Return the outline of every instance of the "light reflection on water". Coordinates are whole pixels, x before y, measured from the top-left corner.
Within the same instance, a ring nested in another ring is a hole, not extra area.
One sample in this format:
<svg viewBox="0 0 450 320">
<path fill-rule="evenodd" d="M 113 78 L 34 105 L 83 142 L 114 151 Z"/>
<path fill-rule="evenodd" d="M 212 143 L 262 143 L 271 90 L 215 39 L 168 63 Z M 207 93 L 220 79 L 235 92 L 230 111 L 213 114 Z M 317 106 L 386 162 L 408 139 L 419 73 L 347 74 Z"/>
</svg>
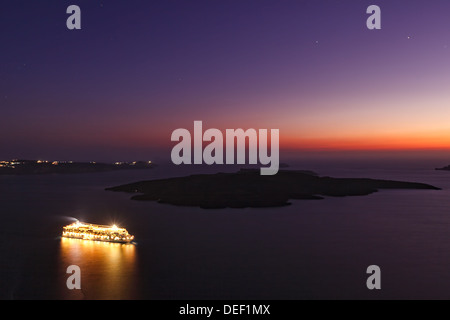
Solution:
<svg viewBox="0 0 450 320">
<path fill-rule="evenodd" d="M 136 246 L 133 244 L 125 244 L 95 241 L 67 238 L 62 237 L 60 244 L 60 258 L 61 268 L 64 273 L 64 281 L 61 281 L 61 288 L 63 297 L 70 299 L 132 299 L 137 296 L 136 287 Z M 76 265 L 80 267 L 81 271 L 81 290 L 69 290 L 66 286 L 66 281 L 70 274 L 65 274 L 65 271 L 69 265 Z"/>
</svg>

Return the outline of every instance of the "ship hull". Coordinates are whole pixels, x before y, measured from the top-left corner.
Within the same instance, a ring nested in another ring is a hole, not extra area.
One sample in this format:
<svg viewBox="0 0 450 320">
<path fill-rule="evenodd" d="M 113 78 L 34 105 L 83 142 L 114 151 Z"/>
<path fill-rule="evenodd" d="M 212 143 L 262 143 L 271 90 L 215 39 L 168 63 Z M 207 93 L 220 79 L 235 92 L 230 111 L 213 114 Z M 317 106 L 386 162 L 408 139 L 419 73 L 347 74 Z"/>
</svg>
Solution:
<svg viewBox="0 0 450 320">
<path fill-rule="evenodd" d="M 131 242 L 133 240 L 120 240 L 102 239 L 92 239 L 86 238 L 82 236 L 76 236 L 62 235 L 62 237 L 67 238 L 83 240 L 88 241 L 95 241 L 104 242 L 117 243 L 126 244 Z"/>
</svg>

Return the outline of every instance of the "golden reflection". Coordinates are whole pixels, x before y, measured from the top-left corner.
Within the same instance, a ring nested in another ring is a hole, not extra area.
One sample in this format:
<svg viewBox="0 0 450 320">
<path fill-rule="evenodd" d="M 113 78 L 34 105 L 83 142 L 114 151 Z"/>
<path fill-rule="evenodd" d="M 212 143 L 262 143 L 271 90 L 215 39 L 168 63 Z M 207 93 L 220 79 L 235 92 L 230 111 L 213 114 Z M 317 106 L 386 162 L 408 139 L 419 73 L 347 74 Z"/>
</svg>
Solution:
<svg viewBox="0 0 450 320">
<path fill-rule="evenodd" d="M 75 239 L 61 237 L 60 253 L 61 269 L 64 274 L 62 283 L 63 291 L 63 297 L 70 299 L 133 299 L 137 293 L 135 292 L 137 271 L 136 269 L 136 246 L 132 244 L 126 244 Z M 81 290 L 69 290 L 66 286 L 66 279 L 71 275 L 64 273 L 69 265 L 76 265 L 80 267 L 81 271 Z"/>
</svg>

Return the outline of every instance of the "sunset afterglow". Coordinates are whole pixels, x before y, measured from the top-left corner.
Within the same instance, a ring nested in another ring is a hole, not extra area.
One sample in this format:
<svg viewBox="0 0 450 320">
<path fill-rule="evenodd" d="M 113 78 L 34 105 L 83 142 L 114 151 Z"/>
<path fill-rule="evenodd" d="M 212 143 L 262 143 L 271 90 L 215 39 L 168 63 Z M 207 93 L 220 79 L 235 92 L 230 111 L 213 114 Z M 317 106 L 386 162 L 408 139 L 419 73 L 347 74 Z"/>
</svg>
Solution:
<svg viewBox="0 0 450 320">
<path fill-rule="evenodd" d="M 21 25 L 14 23 L 24 12 L 11 2 L 5 5 L 8 14 L 3 21 L 13 29 L 15 36 L 3 35 L 3 42 L 10 42 L 10 49 L 1 53 L 4 62 L 0 84 L 2 115 L 1 129 L 3 158 L 51 158 L 88 160 L 117 158 L 126 152 L 131 158 L 151 158 L 156 152 L 167 159 L 171 146 L 170 133 L 177 128 L 187 127 L 196 119 L 214 128 L 280 128 L 280 147 L 291 150 L 367 150 L 450 149 L 450 89 L 450 26 L 448 1 L 434 1 L 432 6 L 425 1 L 416 1 L 405 10 L 403 4 L 390 1 L 377 1 L 383 9 L 383 26 L 381 30 L 369 30 L 365 27 L 367 2 L 337 2 L 287 1 L 280 3 L 265 0 L 256 6 L 250 2 L 223 1 L 219 3 L 200 1 L 193 3 L 138 2 L 131 11 L 125 3 L 100 4 L 81 1 L 84 9 L 83 29 L 72 33 L 65 28 L 55 27 L 65 4 L 43 7 L 36 3 L 29 4 L 29 23 Z"/>
</svg>

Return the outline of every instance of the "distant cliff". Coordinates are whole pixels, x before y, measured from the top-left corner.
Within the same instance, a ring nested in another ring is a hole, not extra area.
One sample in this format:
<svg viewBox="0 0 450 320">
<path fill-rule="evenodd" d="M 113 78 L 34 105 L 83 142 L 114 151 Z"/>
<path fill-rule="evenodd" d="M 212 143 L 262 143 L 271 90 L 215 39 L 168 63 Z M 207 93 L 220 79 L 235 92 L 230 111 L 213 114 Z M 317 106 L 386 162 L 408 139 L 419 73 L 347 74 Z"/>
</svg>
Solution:
<svg viewBox="0 0 450 320">
<path fill-rule="evenodd" d="M 127 163 L 123 162 L 109 163 L 85 162 L 74 162 L 70 161 L 66 162 L 54 161 L 28 160 L 13 160 L 11 161 L 0 161 L 0 175 L 16 175 L 39 174 L 62 174 L 87 173 L 113 171 L 131 169 L 144 169 L 153 168 L 155 165 L 150 162 L 140 161 Z"/>
</svg>

